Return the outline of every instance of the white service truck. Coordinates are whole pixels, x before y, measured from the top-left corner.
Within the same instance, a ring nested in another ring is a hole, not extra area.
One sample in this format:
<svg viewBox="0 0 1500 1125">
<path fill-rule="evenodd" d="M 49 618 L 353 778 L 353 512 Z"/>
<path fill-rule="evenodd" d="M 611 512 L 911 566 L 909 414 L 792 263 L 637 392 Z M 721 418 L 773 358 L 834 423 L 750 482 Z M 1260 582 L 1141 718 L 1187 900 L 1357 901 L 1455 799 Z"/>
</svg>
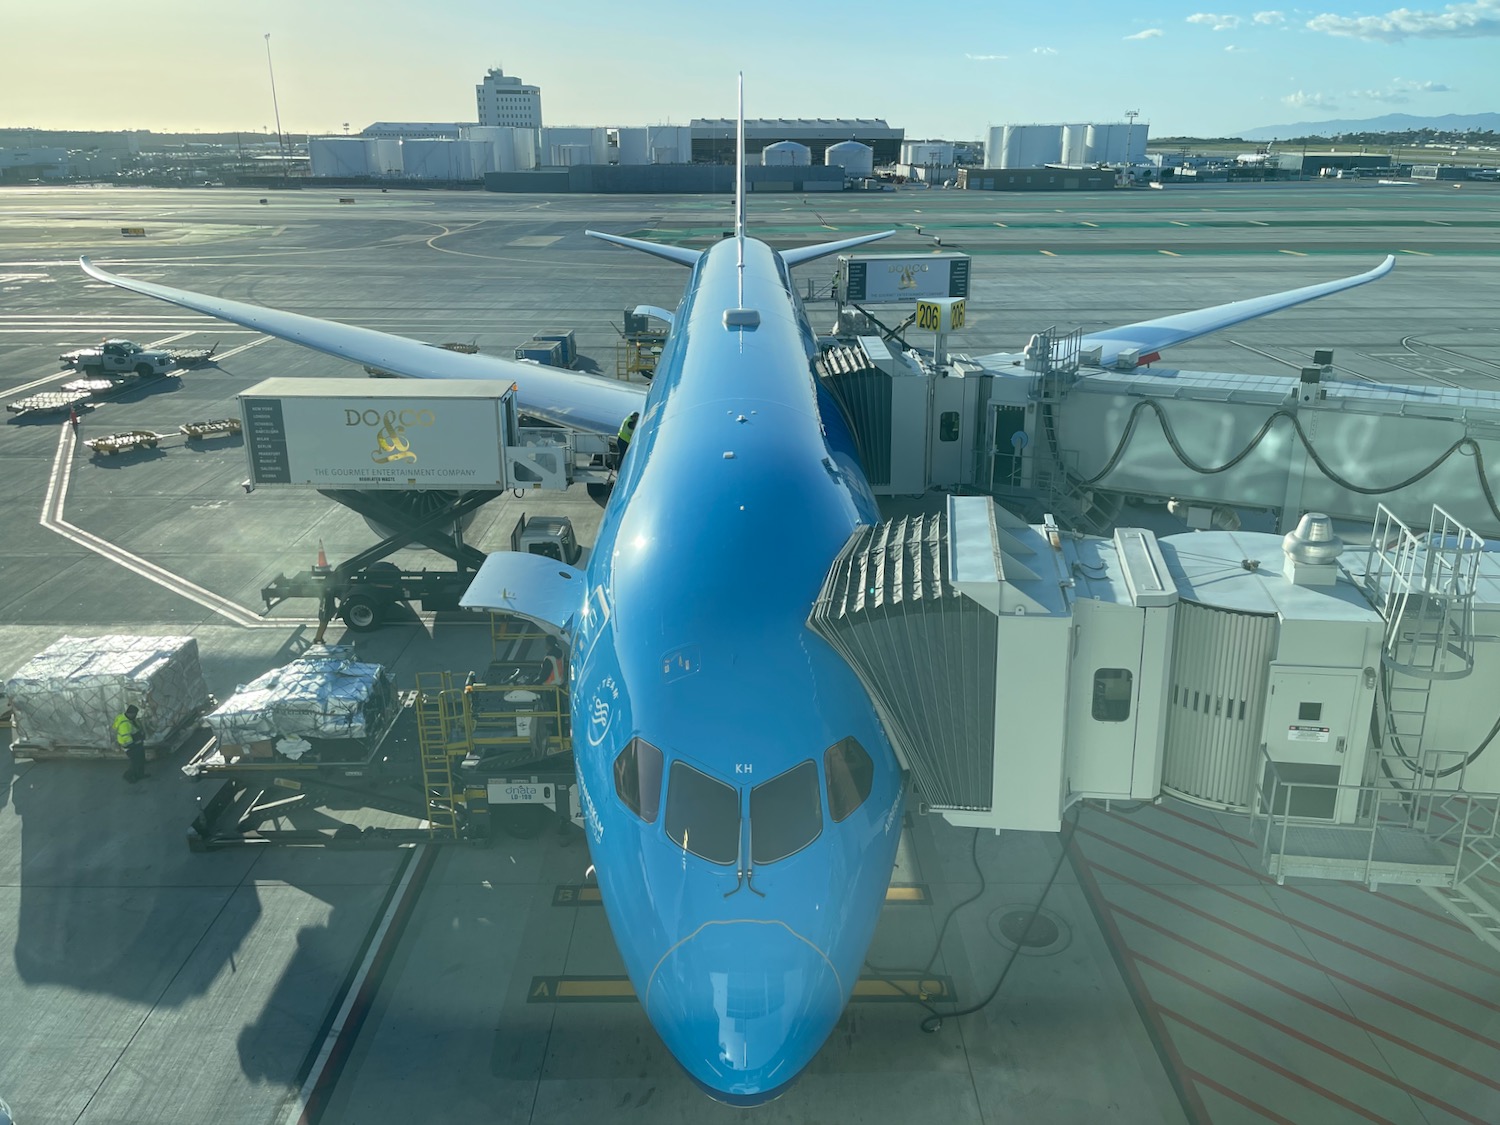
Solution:
<svg viewBox="0 0 1500 1125">
<path fill-rule="evenodd" d="M 109 339 L 96 347 L 82 348 L 59 355 L 61 365 L 92 374 L 134 374 L 142 377 L 165 374 L 174 363 L 174 354 L 164 350 L 145 348 L 135 342 L 123 339 Z"/>
</svg>

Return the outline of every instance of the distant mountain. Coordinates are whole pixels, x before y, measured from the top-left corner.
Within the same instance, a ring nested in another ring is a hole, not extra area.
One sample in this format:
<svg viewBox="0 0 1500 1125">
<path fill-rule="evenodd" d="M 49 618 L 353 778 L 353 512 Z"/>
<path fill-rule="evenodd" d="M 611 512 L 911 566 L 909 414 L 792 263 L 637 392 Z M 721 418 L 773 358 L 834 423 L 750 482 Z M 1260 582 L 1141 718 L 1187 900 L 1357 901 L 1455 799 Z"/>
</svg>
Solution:
<svg viewBox="0 0 1500 1125">
<path fill-rule="evenodd" d="M 1374 118 L 1358 120 L 1332 120 L 1268 126 L 1241 131 L 1237 134 L 1245 140 L 1264 141 L 1305 136 L 1334 136 L 1347 133 L 1402 132 L 1421 129 L 1461 132 L 1477 130 L 1500 130 L 1500 113 L 1458 114 L 1423 116 L 1397 113 Z"/>
</svg>

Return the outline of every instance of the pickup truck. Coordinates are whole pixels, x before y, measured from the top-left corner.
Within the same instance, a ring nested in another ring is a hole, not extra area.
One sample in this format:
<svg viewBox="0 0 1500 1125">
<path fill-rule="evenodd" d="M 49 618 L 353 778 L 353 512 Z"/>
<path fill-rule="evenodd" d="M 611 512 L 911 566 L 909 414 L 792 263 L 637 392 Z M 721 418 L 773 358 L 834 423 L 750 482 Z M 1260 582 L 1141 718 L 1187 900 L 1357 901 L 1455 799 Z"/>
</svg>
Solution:
<svg viewBox="0 0 1500 1125">
<path fill-rule="evenodd" d="M 59 362 L 64 366 L 90 373 L 113 374 L 132 374 L 148 376 L 165 374 L 173 364 L 173 355 L 165 350 L 147 349 L 134 342 L 122 339 L 111 339 L 96 347 L 78 349 L 59 355 Z"/>
</svg>

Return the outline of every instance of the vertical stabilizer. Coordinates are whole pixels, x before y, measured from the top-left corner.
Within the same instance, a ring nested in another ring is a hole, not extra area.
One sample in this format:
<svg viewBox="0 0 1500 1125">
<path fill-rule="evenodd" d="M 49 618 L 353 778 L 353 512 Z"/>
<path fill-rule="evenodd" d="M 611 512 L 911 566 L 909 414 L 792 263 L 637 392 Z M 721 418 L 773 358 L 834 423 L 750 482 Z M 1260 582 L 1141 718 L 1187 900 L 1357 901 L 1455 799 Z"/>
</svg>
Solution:
<svg viewBox="0 0 1500 1125">
<path fill-rule="evenodd" d="M 738 300 L 736 308 L 724 310 L 723 321 L 726 328 L 754 329 L 760 322 L 760 313 L 756 310 L 746 308 L 744 292 L 745 246 L 746 151 L 743 85 L 743 71 L 738 74 L 738 91 L 735 214 L 735 235 L 737 246 L 737 256 Z"/>
<path fill-rule="evenodd" d="M 737 162 L 735 216 L 735 235 L 740 244 L 740 264 L 743 269 L 743 242 L 745 235 L 746 150 L 743 81 L 743 71 L 738 76 L 737 149 Z"/>
</svg>

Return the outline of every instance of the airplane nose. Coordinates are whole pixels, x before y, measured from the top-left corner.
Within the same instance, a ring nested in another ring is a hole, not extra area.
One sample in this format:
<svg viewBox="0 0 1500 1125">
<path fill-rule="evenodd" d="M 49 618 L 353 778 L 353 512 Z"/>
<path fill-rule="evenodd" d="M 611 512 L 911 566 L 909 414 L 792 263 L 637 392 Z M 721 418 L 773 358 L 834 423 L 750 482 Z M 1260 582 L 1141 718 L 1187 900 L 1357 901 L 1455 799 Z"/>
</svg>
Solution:
<svg viewBox="0 0 1500 1125">
<path fill-rule="evenodd" d="M 646 997 L 646 1013 L 674 1056 L 710 1096 L 735 1105 L 756 1106 L 781 1094 L 817 1052 L 841 1014 L 844 998 L 843 984 L 824 951 L 783 923 L 774 920 L 707 923 L 665 955 L 652 975 Z"/>
</svg>

